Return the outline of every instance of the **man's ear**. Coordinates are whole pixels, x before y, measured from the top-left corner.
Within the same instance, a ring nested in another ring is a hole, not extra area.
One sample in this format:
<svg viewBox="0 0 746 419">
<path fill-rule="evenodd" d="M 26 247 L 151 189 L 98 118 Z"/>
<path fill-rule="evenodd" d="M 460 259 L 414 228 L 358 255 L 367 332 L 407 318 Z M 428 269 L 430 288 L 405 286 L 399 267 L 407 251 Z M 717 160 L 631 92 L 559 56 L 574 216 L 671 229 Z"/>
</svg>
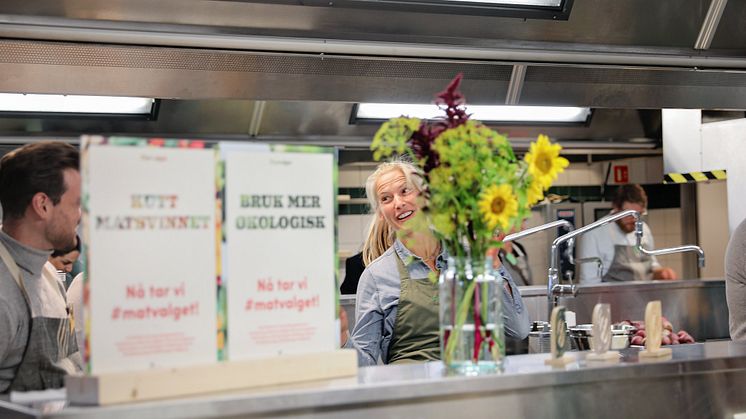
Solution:
<svg viewBox="0 0 746 419">
<path fill-rule="evenodd" d="M 47 218 L 51 215 L 51 211 L 53 204 L 50 198 L 46 194 L 42 192 L 37 192 L 32 198 L 30 204 L 31 210 L 39 217 L 43 219 Z"/>
</svg>

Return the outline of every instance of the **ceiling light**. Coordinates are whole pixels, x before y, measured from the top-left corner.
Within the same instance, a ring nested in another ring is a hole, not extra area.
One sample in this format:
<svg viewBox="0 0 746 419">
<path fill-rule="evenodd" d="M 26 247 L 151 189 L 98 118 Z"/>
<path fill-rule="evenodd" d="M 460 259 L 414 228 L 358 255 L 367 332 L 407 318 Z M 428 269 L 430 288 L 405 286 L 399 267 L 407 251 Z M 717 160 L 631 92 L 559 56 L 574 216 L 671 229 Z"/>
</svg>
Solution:
<svg viewBox="0 0 746 419">
<path fill-rule="evenodd" d="M 68 95 L 32 94 L 0 93 L 0 112 L 23 115 L 36 114 L 56 114 L 88 116 L 102 115 L 137 116 L 152 116 L 156 108 L 157 100 L 152 98 L 128 97 L 94 96 Z"/>
<path fill-rule="evenodd" d="M 584 107 L 523 106 L 477 106 L 471 105 L 466 108 L 472 118 L 485 122 L 508 124 L 516 124 L 541 123 L 546 124 L 587 123 L 591 114 L 590 108 Z M 402 116 L 407 116 L 422 119 L 442 119 L 444 115 L 443 110 L 436 105 L 410 104 L 360 103 L 353 108 L 352 121 L 367 120 L 379 121 Z"/>
</svg>

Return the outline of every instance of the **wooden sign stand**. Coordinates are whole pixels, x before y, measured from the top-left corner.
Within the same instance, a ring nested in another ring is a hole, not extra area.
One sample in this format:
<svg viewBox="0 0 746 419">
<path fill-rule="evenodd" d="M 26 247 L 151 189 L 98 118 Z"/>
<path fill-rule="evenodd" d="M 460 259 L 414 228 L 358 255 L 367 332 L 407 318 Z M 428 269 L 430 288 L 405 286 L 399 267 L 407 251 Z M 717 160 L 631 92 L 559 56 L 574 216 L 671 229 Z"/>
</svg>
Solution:
<svg viewBox="0 0 746 419">
<path fill-rule="evenodd" d="M 659 348 L 656 350 L 646 350 L 640 351 L 639 356 L 640 361 L 664 361 L 672 358 L 672 350 L 669 348 Z"/>
<path fill-rule="evenodd" d="M 252 360 L 221 362 L 209 365 L 115 373 L 92 376 L 86 375 L 66 377 L 67 398 L 71 404 L 82 405 L 106 405 L 195 395 L 200 394 L 292 383 L 353 376 L 357 375 L 357 355 L 355 350 L 341 349 L 331 352 L 310 354 L 284 355 Z"/>
<path fill-rule="evenodd" d="M 575 361 L 575 357 L 565 354 L 567 339 L 567 328 L 565 316 L 565 307 L 559 306 L 553 309 L 550 319 L 551 332 L 550 337 L 550 345 L 551 353 L 550 358 L 545 359 L 545 364 L 556 368 L 561 368 Z"/>
<path fill-rule="evenodd" d="M 657 361 L 670 359 L 673 351 L 669 348 L 661 348 L 662 322 L 662 310 L 661 301 L 657 300 L 648 303 L 646 307 L 645 316 L 645 323 L 647 335 L 645 345 L 645 350 L 639 352 L 639 357 L 640 361 Z"/>
<path fill-rule="evenodd" d="M 607 351 L 602 353 L 591 353 L 586 356 L 586 360 L 592 362 L 600 362 L 619 363 L 621 355 L 618 351 Z"/>
<path fill-rule="evenodd" d="M 595 305 L 592 316 L 592 334 L 591 339 L 593 351 L 587 355 L 586 360 L 590 362 L 607 362 L 611 363 L 620 362 L 620 352 L 610 350 L 612 337 L 611 332 L 611 312 L 609 304 L 602 304 L 600 303 Z"/>
</svg>

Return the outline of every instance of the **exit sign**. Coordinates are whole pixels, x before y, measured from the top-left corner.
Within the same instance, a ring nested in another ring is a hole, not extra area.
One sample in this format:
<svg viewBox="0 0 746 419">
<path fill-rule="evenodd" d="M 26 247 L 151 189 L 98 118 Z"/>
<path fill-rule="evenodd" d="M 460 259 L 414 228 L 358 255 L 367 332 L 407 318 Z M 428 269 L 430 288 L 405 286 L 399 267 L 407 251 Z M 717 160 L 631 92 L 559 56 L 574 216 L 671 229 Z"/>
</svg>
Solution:
<svg viewBox="0 0 746 419">
<path fill-rule="evenodd" d="M 616 165 L 613 167 L 614 177 L 614 182 L 624 184 L 629 182 L 629 171 L 627 165 Z"/>
</svg>

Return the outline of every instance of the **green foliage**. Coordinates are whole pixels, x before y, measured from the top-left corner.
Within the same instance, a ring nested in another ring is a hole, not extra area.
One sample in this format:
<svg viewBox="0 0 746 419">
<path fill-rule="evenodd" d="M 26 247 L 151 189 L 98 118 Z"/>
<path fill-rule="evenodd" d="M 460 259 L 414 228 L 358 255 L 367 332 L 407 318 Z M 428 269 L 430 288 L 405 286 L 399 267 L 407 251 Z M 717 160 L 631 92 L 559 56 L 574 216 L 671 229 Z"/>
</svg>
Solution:
<svg viewBox="0 0 746 419">
<path fill-rule="evenodd" d="M 507 138 L 478 121 L 469 119 L 458 86 L 462 78 L 459 74 L 437 98 L 447 117 L 431 123 L 414 118 L 401 117 L 392 119 L 382 125 L 373 138 L 371 148 L 377 161 L 395 155 L 408 155 L 424 174 L 424 196 L 429 201 L 423 206 L 427 221 L 417 220 L 417 228 L 430 228 L 445 245 L 450 254 L 457 257 L 472 256 L 482 258 L 488 250 L 500 246 L 500 241 L 494 238 L 497 233 L 509 233 L 511 229 L 520 227 L 521 222 L 530 215 L 530 206 L 542 199 L 544 191 L 568 163 L 566 159 L 559 157 L 560 145 L 552 144 L 544 134 L 532 145 L 525 159 L 517 159 Z"/>
<path fill-rule="evenodd" d="M 395 154 L 400 155 L 405 154 L 408 148 L 407 143 L 414 132 L 416 132 L 420 125 L 421 120 L 414 118 L 399 117 L 401 118 L 394 118 L 384 123 L 376 133 L 371 144 L 371 148 L 374 152 L 374 159 L 377 161 Z"/>
<path fill-rule="evenodd" d="M 519 209 L 507 227 L 518 225 L 531 211 L 526 204 L 526 187 L 530 183 L 524 162 L 518 161 L 506 137 L 476 121 L 468 120 L 457 127 L 444 130 L 434 139 L 432 147 L 439 155 L 439 164 L 424 175 L 429 201 L 426 209 L 429 219 L 428 225 L 444 243 L 451 254 L 464 256 L 464 245 L 473 252 L 478 252 L 483 255 L 490 248 L 500 244 L 493 239 L 494 230 L 480 211 L 479 204 L 485 188 L 491 185 L 510 184 L 516 193 L 515 199 L 519 202 Z M 397 118 L 383 124 L 376 135 L 371 146 L 376 159 L 398 154 L 414 155 L 408 146 L 409 137 L 418 130 L 419 119 Z"/>
</svg>

